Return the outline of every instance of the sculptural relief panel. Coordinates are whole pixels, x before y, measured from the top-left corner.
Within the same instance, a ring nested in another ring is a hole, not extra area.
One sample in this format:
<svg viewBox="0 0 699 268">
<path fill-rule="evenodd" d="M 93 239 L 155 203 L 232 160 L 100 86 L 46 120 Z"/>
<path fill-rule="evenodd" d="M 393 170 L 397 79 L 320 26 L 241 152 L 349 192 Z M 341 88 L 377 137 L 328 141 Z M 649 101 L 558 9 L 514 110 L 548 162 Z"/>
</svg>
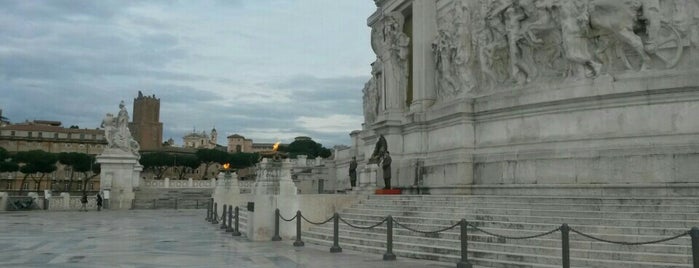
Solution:
<svg viewBox="0 0 699 268">
<path fill-rule="evenodd" d="M 495 91 L 516 90 L 537 83 L 568 83 L 576 80 L 593 79 L 599 76 L 651 71 L 696 68 L 699 61 L 699 0 L 437 0 L 437 32 L 432 42 L 433 68 L 426 68 L 435 74 L 434 92 L 438 102 L 489 94 Z M 372 71 L 372 80 L 367 84 L 365 101 L 366 121 L 371 123 L 382 110 L 402 107 L 399 92 L 406 90 L 408 75 L 407 60 L 410 39 L 403 31 L 403 14 L 395 11 L 386 11 L 372 26 L 372 47 L 378 58 Z"/>
<path fill-rule="evenodd" d="M 601 75 L 652 70 L 677 68 L 690 45 L 697 47 L 699 16 L 697 0 L 632 0 L 628 1 L 608 0 L 455 0 L 446 5 L 449 11 L 440 12 L 438 35 L 433 44 L 437 79 L 435 87 L 440 100 L 473 91 L 477 94 L 485 94 L 497 88 L 515 89 L 526 84 L 540 82 L 550 83 L 593 78 Z"/>
</svg>

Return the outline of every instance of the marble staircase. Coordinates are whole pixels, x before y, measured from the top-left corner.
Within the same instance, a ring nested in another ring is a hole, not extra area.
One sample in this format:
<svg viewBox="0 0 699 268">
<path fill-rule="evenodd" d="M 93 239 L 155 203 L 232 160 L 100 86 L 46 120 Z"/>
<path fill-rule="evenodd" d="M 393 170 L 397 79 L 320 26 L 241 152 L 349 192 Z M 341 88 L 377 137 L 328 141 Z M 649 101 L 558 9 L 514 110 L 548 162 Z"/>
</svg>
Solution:
<svg viewBox="0 0 699 268">
<path fill-rule="evenodd" d="M 133 209 L 173 209 L 176 207 L 180 209 L 192 209 L 197 208 L 202 209 L 206 208 L 206 204 L 209 202 L 213 189 L 207 189 L 197 188 L 195 189 L 183 188 L 177 189 L 140 189 L 135 192 L 135 197 L 133 205 Z"/>
<path fill-rule="evenodd" d="M 515 196 L 404 196 L 373 196 L 341 212 L 341 218 L 355 225 L 366 226 L 379 222 L 388 215 L 392 215 L 396 221 L 415 229 L 425 231 L 438 230 L 452 225 L 462 218 L 486 231 L 507 236 L 525 236 L 538 234 L 558 228 L 564 223 L 576 230 L 602 239 L 630 242 L 640 242 L 657 240 L 681 234 L 699 225 L 699 198 L 609 198 L 587 197 Z M 663 243 L 636 246 L 611 244 L 592 240 L 571 232 L 570 237 L 571 267 L 625 267 L 632 268 L 692 267 L 691 237 L 687 235 Z M 561 267 L 561 233 L 557 232 L 540 238 L 520 240 L 493 237 L 469 227 L 468 232 L 470 261 L 477 267 Z M 455 263 L 460 260 L 460 235 L 458 227 L 435 236 L 416 233 L 394 225 L 394 252 L 397 256 Z M 383 254 L 386 250 L 386 224 L 370 230 L 355 229 L 340 223 L 340 246 L 344 249 Z M 304 242 L 330 247 L 332 243 L 332 222 L 321 226 L 314 226 L 302 235 Z"/>
</svg>

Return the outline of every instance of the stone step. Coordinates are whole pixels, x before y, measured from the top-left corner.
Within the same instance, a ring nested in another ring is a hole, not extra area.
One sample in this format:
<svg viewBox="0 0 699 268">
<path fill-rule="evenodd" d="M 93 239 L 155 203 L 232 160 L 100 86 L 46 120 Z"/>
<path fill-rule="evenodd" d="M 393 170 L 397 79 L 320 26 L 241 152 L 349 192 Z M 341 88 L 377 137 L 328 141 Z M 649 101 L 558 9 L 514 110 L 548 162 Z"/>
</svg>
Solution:
<svg viewBox="0 0 699 268">
<path fill-rule="evenodd" d="M 451 221 L 455 222 L 461 218 L 464 218 L 469 221 L 500 221 L 519 222 L 560 224 L 565 223 L 580 225 L 597 225 L 620 226 L 655 227 L 685 228 L 689 229 L 699 225 L 699 221 L 693 220 L 675 220 L 666 218 L 654 219 L 634 219 L 630 218 L 622 219 L 592 218 L 561 216 L 524 216 L 509 214 L 482 214 L 460 213 L 420 212 L 419 213 L 402 211 L 397 208 L 391 210 L 377 209 L 347 209 L 343 213 L 346 217 L 366 219 L 380 217 L 382 218 L 388 215 L 396 217 L 400 216 L 405 219 L 412 222 L 424 221 L 437 219 Z"/>
<path fill-rule="evenodd" d="M 485 259 L 474 256 L 469 258 L 469 262 L 477 266 L 486 267 L 511 268 L 539 267 L 546 268 L 560 268 L 560 265 L 551 265 L 541 264 L 534 266 L 530 264 L 516 261 L 517 260 L 495 259 Z M 393 252 L 397 257 L 403 257 L 421 259 L 425 259 L 440 262 L 446 265 L 447 263 L 452 264 L 459 261 L 461 259 L 453 255 L 433 254 L 423 252 L 400 249 L 394 249 Z M 376 246 L 348 243 L 339 245 L 344 249 L 352 250 L 371 253 L 379 255 L 383 255 L 386 251 L 385 245 L 381 246 Z M 305 242 L 328 247 L 332 246 L 332 241 L 319 240 L 311 238 L 306 240 Z"/>
<path fill-rule="evenodd" d="M 623 252 L 632 249 L 630 254 L 636 258 L 642 259 L 648 256 L 660 256 L 657 258 L 684 256 L 686 257 L 691 256 L 691 247 L 688 242 L 686 246 L 677 246 L 669 247 L 659 244 L 639 246 L 626 246 L 611 244 L 600 244 L 600 242 L 592 242 L 587 240 L 577 239 L 577 237 L 571 237 L 571 250 L 575 250 L 581 254 L 584 252 L 614 252 L 614 254 L 627 254 Z M 521 247 L 528 249 L 535 249 L 560 250 L 561 245 L 560 234 L 553 234 L 545 238 L 521 240 L 501 239 L 479 235 L 469 235 L 469 247 L 494 250 L 504 247 L 509 249 L 502 251 L 519 252 L 528 252 L 517 248 Z M 456 249 L 460 248 L 460 236 L 457 234 L 445 234 L 434 237 L 403 230 L 394 229 L 394 241 L 398 241 L 408 243 L 426 246 L 443 246 Z M 340 230 L 340 236 L 353 239 L 376 239 L 379 237 L 385 237 L 385 230 L 381 233 L 362 232 L 361 230 Z M 303 234 L 307 236 L 321 238 L 332 239 L 332 228 L 324 228 L 326 229 L 313 228 Z M 640 257 L 638 254 L 644 254 Z M 627 260 L 634 260 L 630 258 Z"/>
<path fill-rule="evenodd" d="M 560 250 L 551 250 L 559 255 L 548 256 L 539 254 L 529 254 L 518 252 L 515 253 L 487 250 L 469 248 L 469 260 L 475 264 L 486 266 L 498 261 L 516 262 L 521 267 L 560 267 L 561 263 Z M 394 254 L 407 257 L 441 261 L 454 263 L 460 261 L 460 250 L 457 248 L 441 247 L 436 246 L 430 247 L 407 243 L 404 243 L 394 240 Z M 688 264 L 682 263 L 649 262 L 639 261 L 609 260 L 579 257 L 574 255 L 575 251 L 571 251 L 571 265 L 581 267 L 610 267 L 637 268 L 684 267 L 692 267 Z M 373 239 L 356 239 L 345 237 L 340 242 L 340 247 L 348 247 L 359 250 L 364 251 L 374 250 L 375 253 L 385 252 L 385 241 Z M 333 245 L 329 240 L 310 237 L 306 237 L 305 242 L 327 246 Z M 418 254 L 399 254 L 398 252 L 406 252 Z M 487 260 L 491 263 L 480 263 L 483 259 Z M 501 267 L 499 265 L 487 267 Z M 519 267 L 517 266 L 503 266 L 506 267 Z M 615 256 L 613 252 L 609 255 Z"/>
<path fill-rule="evenodd" d="M 400 211 L 407 215 L 429 215 L 439 217 L 456 213 L 469 214 L 488 214 L 511 215 L 534 216 L 563 216 L 586 218 L 625 219 L 654 219 L 692 220 L 699 223 L 699 213 L 654 211 L 642 212 L 612 211 L 587 211 L 565 210 L 551 210 L 524 208 L 485 208 L 463 207 L 408 207 L 412 210 L 406 211 L 404 206 L 379 205 L 371 206 L 359 206 L 355 205 L 343 211 L 349 213 L 363 212 L 363 213 L 381 210 Z"/>
<path fill-rule="evenodd" d="M 470 202 L 478 202 L 482 203 L 487 202 L 504 202 L 525 203 L 532 204 L 537 203 L 574 204 L 619 205 L 627 204 L 640 205 L 691 205 L 697 203 L 699 198 L 695 197 L 636 197 L 632 198 L 594 197 L 548 196 L 503 196 L 481 195 L 406 195 L 384 196 L 371 195 L 364 201 L 369 202 L 376 200 L 385 201 L 430 202 L 456 202 L 461 203 L 465 201 Z"/>
<path fill-rule="evenodd" d="M 666 212 L 689 213 L 699 213 L 699 207 L 692 205 L 633 205 L 629 204 L 621 205 L 613 204 L 609 205 L 589 204 L 539 203 L 498 202 L 480 202 L 476 203 L 458 202 L 420 202 L 373 201 L 369 202 L 365 202 L 354 205 L 353 207 L 381 207 L 385 206 L 394 207 L 400 207 L 412 210 L 423 210 L 432 208 L 459 209 L 467 208 L 478 209 L 488 209 L 492 208 L 511 209 L 554 210 L 579 211 L 591 211 L 614 212 L 618 211 L 631 212 Z"/>
<path fill-rule="evenodd" d="M 678 235 L 688 231 L 688 228 L 664 228 L 642 227 L 580 225 L 570 224 L 571 227 L 581 232 L 605 239 L 617 240 L 624 239 L 629 239 L 622 241 L 631 242 L 637 242 L 655 240 Z M 560 224 L 535 223 L 522 222 L 474 221 L 469 222 L 487 231 L 507 236 L 523 236 L 536 234 L 546 232 L 560 227 Z M 456 220 L 451 220 L 429 219 L 428 222 L 420 223 L 408 223 L 412 218 L 396 217 L 396 220 L 405 222 L 410 228 L 426 231 L 438 230 L 455 224 Z M 373 218 L 366 219 L 346 218 L 342 213 L 341 217 L 352 224 L 360 226 L 369 226 L 375 224 L 385 218 L 377 215 Z M 684 239 L 689 236 L 684 236 L 678 240 Z"/>
<path fill-rule="evenodd" d="M 581 237 L 571 235 L 570 245 L 571 249 L 586 250 L 624 251 L 643 252 L 661 254 L 668 254 L 691 255 L 691 247 L 688 240 L 686 244 L 680 245 L 656 244 L 637 246 L 631 246 L 619 245 L 594 241 Z M 507 239 L 494 237 L 480 232 L 473 231 L 468 233 L 468 240 L 470 245 L 474 243 L 502 245 L 507 244 L 514 246 L 520 245 L 529 246 L 533 245 L 551 248 L 560 248 L 561 243 L 560 234 L 554 234 L 543 237 L 523 240 L 517 239 Z M 428 235 L 416 233 L 408 230 L 394 228 L 394 236 L 399 240 L 412 243 L 428 245 L 434 245 L 438 244 L 449 245 L 459 249 L 460 233 L 454 230 L 443 232 L 438 235 Z M 385 236 L 385 228 L 380 229 L 375 232 L 364 231 L 341 226 L 339 232 L 341 236 L 345 236 L 353 238 L 373 238 Z M 304 235 L 317 236 L 321 235 L 332 240 L 332 225 L 312 226 Z"/>
</svg>

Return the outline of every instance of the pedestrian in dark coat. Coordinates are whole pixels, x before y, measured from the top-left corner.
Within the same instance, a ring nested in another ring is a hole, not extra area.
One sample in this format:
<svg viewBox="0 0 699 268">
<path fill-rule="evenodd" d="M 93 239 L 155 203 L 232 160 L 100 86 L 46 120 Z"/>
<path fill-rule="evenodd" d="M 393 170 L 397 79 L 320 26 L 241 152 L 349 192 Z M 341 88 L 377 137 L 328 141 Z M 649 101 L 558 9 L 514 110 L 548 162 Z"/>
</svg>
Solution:
<svg viewBox="0 0 699 268">
<path fill-rule="evenodd" d="M 103 200 L 100 194 L 101 193 L 97 193 L 96 198 L 97 211 L 101 211 L 102 205 Z"/>
</svg>

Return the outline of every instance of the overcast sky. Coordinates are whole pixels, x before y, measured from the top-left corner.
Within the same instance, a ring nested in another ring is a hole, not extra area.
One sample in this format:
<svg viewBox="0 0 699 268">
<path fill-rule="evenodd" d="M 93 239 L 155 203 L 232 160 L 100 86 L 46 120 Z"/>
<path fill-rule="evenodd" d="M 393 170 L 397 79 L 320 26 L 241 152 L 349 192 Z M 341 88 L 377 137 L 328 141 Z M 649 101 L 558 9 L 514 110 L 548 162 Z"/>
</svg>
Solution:
<svg viewBox="0 0 699 268">
<path fill-rule="evenodd" d="M 106 112 L 117 113 L 119 101 L 124 100 L 130 113 L 139 89 L 145 95 L 154 95 L 161 100 L 161 121 L 164 125 L 164 140 L 171 138 L 182 145 L 182 137 L 196 128 L 197 132 L 217 127 L 220 144 L 226 144 L 225 136 L 238 133 L 257 142 L 290 141 L 298 135 L 310 136 L 327 147 L 350 143 L 349 132 L 362 128 L 362 89 L 369 76 L 373 56 L 369 41 L 370 30 L 366 25 L 366 18 L 376 9 L 372 0 L 260 0 L 130 1 L 4 0 L 0 6 L 0 108 L 12 123 L 38 119 L 63 121 L 64 126 L 77 125 L 83 128 L 97 128 Z"/>
</svg>

